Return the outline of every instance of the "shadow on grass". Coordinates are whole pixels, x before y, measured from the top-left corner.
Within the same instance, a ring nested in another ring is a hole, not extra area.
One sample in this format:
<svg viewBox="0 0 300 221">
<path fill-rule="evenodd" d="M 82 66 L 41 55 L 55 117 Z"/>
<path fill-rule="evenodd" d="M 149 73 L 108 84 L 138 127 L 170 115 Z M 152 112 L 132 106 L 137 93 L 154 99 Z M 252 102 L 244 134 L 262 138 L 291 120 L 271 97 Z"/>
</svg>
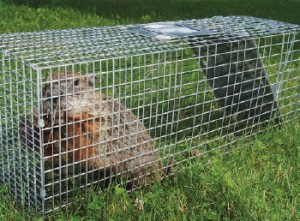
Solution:
<svg viewBox="0 0 300 221">
<path fill-rule="evenodd" d="M 145 0 L 128 0 L 124 1 L 116 0 L 87 0 L 83 2 L 82 0 L 66 0 L 62 1 L 58 0 L 2 0 L 3 2 L 34 7 L 66 7 L 71 8 L 85 12 L 93 12 L 100 16 L 108 18 L 130 18 L 137 22 L 147 22 L 157 20 L 170 20 L 196 18 L 210 17 L 218 15 L 246 15 L 269 18 L 300 24 L 300 18 L 298 15 L 298 8 L 300 8 L 300 2 L 292 0 L 278 1 L 265 0 L 267 1 L 253 0 L 244 1 L 238 0 L 217 0 L 213 1 L 203 0 L 153 0 L 149 1 Z"/>
</svg>

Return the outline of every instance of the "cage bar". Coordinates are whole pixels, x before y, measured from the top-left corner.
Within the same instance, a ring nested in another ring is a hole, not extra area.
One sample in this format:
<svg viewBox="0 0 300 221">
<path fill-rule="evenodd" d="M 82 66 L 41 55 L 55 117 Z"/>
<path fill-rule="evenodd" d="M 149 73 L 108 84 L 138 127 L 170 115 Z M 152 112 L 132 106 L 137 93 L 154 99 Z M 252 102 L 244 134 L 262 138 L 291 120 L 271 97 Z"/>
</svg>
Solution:
<svg viewBox="0 0 300 221">
<path fill-rule="evenodd" d="M 73 196 L 79 191 L 86 192 L 90 187 L 99 186 L 104 188 L 111 182 L 124 183 L 129 191 L 178 171 L 173 165 L 184 163 L 194 158 L 201 161 L 201 156 L 218 150 L 224 153 L 230 151 L 233 143 L 245 136 L 251 136 L 264 130 L 299 117 L 300 49 L 299 36 L 300 26 L 283 22 L 244 16 L 217 17 L 212 18 L 111 27 L 104 27 L 7 34 L 0 35 L 1 66 L 0 79 L 0 148 L 1 183 L 8 186 L 10 195 L 34 213 L 46 214 L 71 205 Z"/>
</svg>

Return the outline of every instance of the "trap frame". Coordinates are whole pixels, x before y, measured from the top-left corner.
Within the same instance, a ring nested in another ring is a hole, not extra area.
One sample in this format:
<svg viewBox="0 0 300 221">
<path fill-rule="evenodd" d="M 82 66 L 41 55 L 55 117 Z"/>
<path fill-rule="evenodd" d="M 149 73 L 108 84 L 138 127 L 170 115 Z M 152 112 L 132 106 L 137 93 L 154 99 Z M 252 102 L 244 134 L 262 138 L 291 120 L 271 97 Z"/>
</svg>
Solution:
<svg viewBox="0 0 300 221">
<path fill-rule="evenodd" d="M 104 186 L 114 178 L 132 184 L 132 188 L 143 178 L 150 177 L 159 170 L 163 173 L 173 164 L 178 164 L 217 150 L 230 151 L 230 145 L 238 140 L 242 135 L 250 136 L 259 132 L 270 126 L 274 126 L 298 116 L 300 93 L 300 49 L 299 36 L 300 26 L 282 22 L 243 16 L 217 17 L 207 19 L 151 23 L 150 24 L 48 31 L 0 35 L 1 63 L 2 69 L 0 73 L 0 167 L 2 183 L 8 185 L 10 194 L 34 212 L 45 214 L 71 204 L 73 194 L 79 189 L 87 190 L 91 186 L 102 184 Z M 88 150 L 89 146 L 94 146 L 98 154 L 90 155 L 86 158 L 98 158 L 105 165 L 89 168 L 89 160 L 76 159 L 76 147 L 82 151 Z M 155 156 L 147 164 L 160 161 L 161 167 L 150 166 L 141 174 L 136 172 L 142 164 L 139 160 L 149 153 Z M 98 124 L 99 128 L 93 131 L 87 130 L 80 138 L 71 131 Z M 82 143 L 85 138 L 93 141 L 83 146 L 76 146 L 76 142 Z M 86 110 L 90 117 L 84 118 L 80 110 Z M 92 79 L 91 85 L 87 88 L 81 85 L 89 84 L 87 79 Z M 77 79 L 86 81 L 77 86 Z M 95 97 L 100 99 L 95 104 Z M 134 169 L 127 165 L 134 164 Z M 75 121 L 75 111 L 78 115 Z M 100 139 L 99 134 L 105 136 Z M 107 149 L 103 153 L 100 149 Z"/>
</svg>

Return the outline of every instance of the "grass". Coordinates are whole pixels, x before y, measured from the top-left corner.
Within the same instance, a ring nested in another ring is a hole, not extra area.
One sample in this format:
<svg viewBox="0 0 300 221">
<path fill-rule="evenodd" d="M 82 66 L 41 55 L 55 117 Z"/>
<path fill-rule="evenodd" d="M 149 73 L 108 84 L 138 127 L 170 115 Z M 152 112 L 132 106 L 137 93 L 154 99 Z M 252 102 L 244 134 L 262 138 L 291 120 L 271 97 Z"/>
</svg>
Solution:
<svg viewBox="0 0 300 221">
<path fill-rule="evenodd" d="M 228 155 L 220 157 L 220 153 L 216 153 L 212 156 L 191 162 L 184 165 L 184 171 L 171 178 L 167 178 L 160 183 L 156 183 L 131 193 L 127 193 L 123 187 L 112 184 L 107 191 L 90 192 L 85 201 L 75 200 L 73 209 L 66 211 L 62 211 L 54 216 L 54 220 L 298 220 L 300 216 L 300 197 L 299 192 L 300 178 L 299 174 L 300 162 L 300 129 L 299 122 L 288 125 L 284 125 L 279 129 L 270 129 L 265 132 L 250 139 L 245 138 L 231 146 L 232 152 Z M 5 188 L 2 188 L 0 198 L 0 220 L 22 220 L 26 215 L 26 209 L 17 211 L 7 194 Z"/>
<path fill-rule="evenodd" d="M 293 124 L 285 125 L 277 129 L 269 129 L 251 139 L 243 138 L 238 142 L 227 147 L 233 150 L 231 154 L 223 156 L 221 151 L 216 151 L 211 155 L 179 165 L 184 171 L 171 178 L 167 178 L 160 183 L 155 183 L 129 194 L 122 186 L 112 183 L 106 192 L 98 189 L 97 193 L 91 189 L 85 200 L 74 199 L 74 207 L 47 218 L 55 220 L 295 220 L 300 219 L 300 196 L 299 192 L 300 180 L 300 127 L 297 119 Z M 67 0 L 23 1 L 19 0 L 9 1 L 0 0 L 0 33 L 7 33 L 25 31 L 102 26 L 133 23 L 142 23 L 163 20 L 170 20 L 209 17 L 217 15 L 247 15 L 270 18 L 300 24 L 298 13 L 300 2 L 296 0 L 280 1 L 267 1 L 251 0 L 247 1 L 231 0 L 205 1 L 156 0 L 150 1 L 137 0 L 123 1 L 111 0 L 101 1 L 91 0 L 84 2 L 77 0 Z M 23 220 L 29 217 L 25 208 L 16 209 L 15 203 L 8 195 L 7 189 L 4 185 L 0 190 L 0 220 Z M 41 220 L 41 217 L 30 217 L 34 220 Z"/>
<path fill-rule="evenodd" d="M 285 21 L 293 23 L 300 24 L 300 19 L 298 15 L 298 10 L 300 7 L 300 1 L 296 0 L 289 0 L 285 1 L 275 0 L 268 0 L 264 1 L 254 0 L 216 0 L 212 1 L 202 0 L 151 0 L 153 1 L 137 0 L 120 1 L 116 0 L 87 0 L 84 4 L 79 0 L 66 0 L 62 1 L 54 0 L 46 0 L 42 1 L 36 0 L 1 0 L 0 5 L 0 21 L 1 33 L 6 33 L 24 31 L 31 31 L 51 29 L 73 28 L 135 23 L 143 23 L 155 21 L 186 19 L 209 17 L 220 15 L 247 15 L 266 18 L 271 18 Z"/>
</svg>

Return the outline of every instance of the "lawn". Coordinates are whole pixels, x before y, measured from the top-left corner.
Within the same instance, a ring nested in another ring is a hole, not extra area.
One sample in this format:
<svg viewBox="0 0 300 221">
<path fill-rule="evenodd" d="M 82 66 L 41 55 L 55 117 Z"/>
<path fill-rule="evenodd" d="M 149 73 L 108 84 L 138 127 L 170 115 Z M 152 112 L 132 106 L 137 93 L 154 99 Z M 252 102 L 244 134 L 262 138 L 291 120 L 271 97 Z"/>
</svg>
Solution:
<svg viewBox="0 0 300 221">
<path fill-rule="evenodd" d="M 240 137 L 239 141 L 231 145 L 232 152 L 227 155 L 223 155 L 221 150 L 179 165 L 181 172 L 172 177 L 142 188 L 131 193 L 127 193 L 121 185 L 111 183 L 107 190 L 90 190 L 84 200 L 74 199 L 74 206 L 70 209 L 62 211 L 47 217 L 51 220 L 127 220 L 300 220 L 300 136 L 299 115 L 288 124 L 284 124 L 279 128 L 270 128 L 254 137 Z M 88 0 L 84 2 L 77 0 L 47 0 L 43 1 L 33 0 L 28 1 L 16 0 L 0 0 L 0 34 L 5 33 L 44 30 L 102 26 L 172 20 L 209 17 L 217 15 L 247 15 L 275 19 L 293 23 L 300 24 L 299 10 L 300 6 L 300 1 L 296 0 L 279 1 L 239 0 L 219 0 L 215 1 L 193 0 L 155 0 L 151 1 L 141 0 L 120 1 L 116 0 Z M 0 191 L 0 220 L 23 220 L 29 217 L 25 208 L 16 208 L 15 203 L 9 196 L 6 186 L 1 186 Z M 36 220 L 43 219 L 37 215 L 31 219 Z"/>
</svg>

